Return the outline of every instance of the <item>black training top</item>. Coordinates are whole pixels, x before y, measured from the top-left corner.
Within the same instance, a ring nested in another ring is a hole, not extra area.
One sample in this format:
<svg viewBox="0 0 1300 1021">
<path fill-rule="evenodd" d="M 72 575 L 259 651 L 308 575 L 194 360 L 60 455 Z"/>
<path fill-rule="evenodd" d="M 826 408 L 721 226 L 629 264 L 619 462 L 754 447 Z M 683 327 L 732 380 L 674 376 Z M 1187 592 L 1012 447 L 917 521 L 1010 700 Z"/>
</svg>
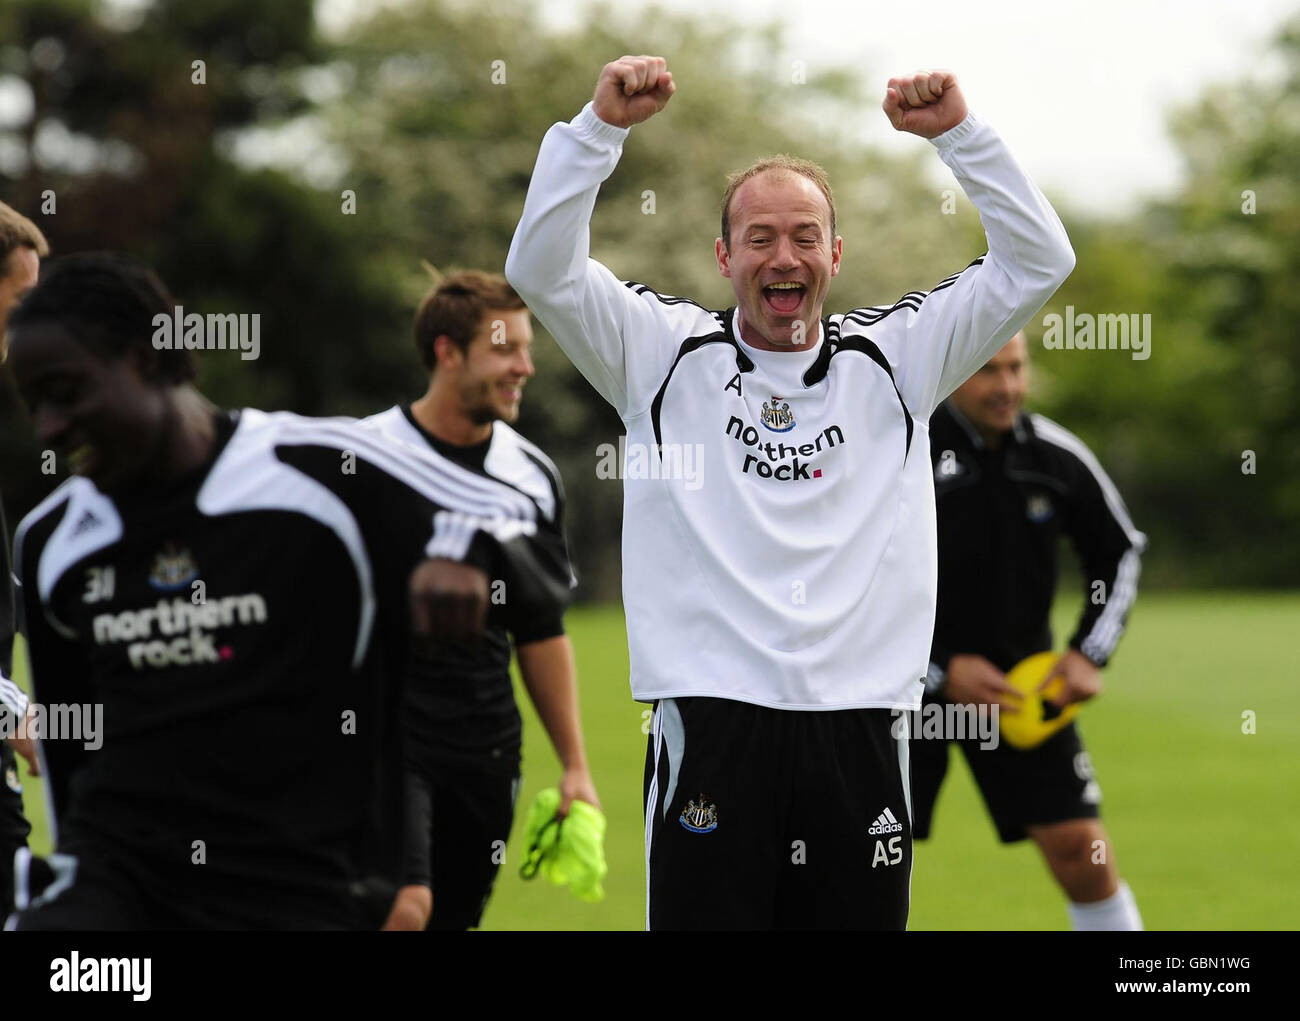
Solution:
<svg viewBox="0 0 1300 1021">
<path fill-rule="evenodd" d="M 437 772 L 445 767 L 492 771 L 513 776 L 519 768 L 522 725 L 509 672 L 512 647 L 564 635 L 562 600 L 524 616 L 512 610 L 509 591 L 495 592 L 488 627 L 482 643 L 475 648 L 439 647 L 417 650 L 411 659 L 407 701 L 408 732 L 413 766 L 424 773 Z M 549 572 L 573 579 L 563 524 L 564 493 L 557 468 L 540 450 L 503 422 L 495 422 L 488 441 L 463 447 L 443 441 L 420 426 L 408 406 L 398 406 L 366 420 L 392 440 L 430 449 L 453 463 L 485 479 L 509 486 L 536 506 L 538 530 L 532 541 L 536 555 L 547 563 Z"/>
<path fill-rule="evenodd" d="M 1078 438 L 1042 415 L 1022 414 L 997 451 L 988 448 L 975 428 L 949 401 L 942 404 L 930 421 L 930 438 L 937 502 L 938 544 L 938 602 L 931 671 L 932 682 L 955 653 L 979 654 L 1005 672 L 1025 657 L 1052 648 L 1049 615 L 1057 584 L 1059 537 L 1068 536 L 1078 554 L 1085 579 L 1085 608 L 1069 643 L 1098 665 L 1105 665 L 1118 642 L 1134 599 L 1145 536 L 1134 527 L 1119 493 L 1090 450 Z"/>
<path fill-rule="evenodd" d="M 61 850 L 94 856 L 136 876 L 155 895 L 194 903 L 214 925 L 242 926 L 273 915 L 279 924 L 378 925 L 359 905 L 361 881 L 395 882 L 399 874 L 403 752 L 398 716 L 409 633 L 409 576 L 422 558 L 443 557 L 473 562 L 509 587 L 512 609 L 523 615 L 563 598 L 570 582 L 539 561 L 529 535 L 536 532 L 536 507 L 516 492 L 413 450 L 397 449 L 354 421 L 247 411 L 219 417 L 219 441 L 210 461 L 166 491 L 110 499 L 84 478 L 70 478 L 22 522 L 14 548 L 37 699 L 46 704 L 102 704 L 102 748 L 85 751 L 83 740 L 54 739 L 44 742 Z"/>
</svg>

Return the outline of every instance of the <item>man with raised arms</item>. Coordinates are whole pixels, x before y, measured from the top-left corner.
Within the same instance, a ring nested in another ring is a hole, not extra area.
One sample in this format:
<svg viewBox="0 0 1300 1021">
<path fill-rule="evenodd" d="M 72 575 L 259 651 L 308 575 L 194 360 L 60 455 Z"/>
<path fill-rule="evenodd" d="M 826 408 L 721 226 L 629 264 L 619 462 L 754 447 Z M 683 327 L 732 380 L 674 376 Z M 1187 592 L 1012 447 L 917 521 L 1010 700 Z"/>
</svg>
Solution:
<svg viewBox="0 0 1300 1021">
<path fill-rule="evenodd" d="M 892 712 L 919 706 L 935 614 L 936 528 L 926 425 L 936 406 L 1038 311 L 1072 270 L 1075 258 L 1060 220 L 990 127 L 969 111 L 953 73 L 932 71 L 890 80 L 883 106 L 895 128 L 928 139 L 980 211 L 989 251 L 959 272 L 888 305 L 823 316 L 823 304 L 843 258 L 832 193 L 823 169 L 803 159 L 772 157 L 732 176 L 723 199 L 716 266 L 733 285 L 737 305 L 718 312 L 619 278 L 589 256 L 589 222 L 600 185 L 615 169 L 629 128 L 663 111 L 676 88 L 664 58 L 627 55 L 601 70 L 593 100 L 570 122 L 553 126 L 543 140 L 505 275 L 584 375 L 625 421 L 629 444 L 655 457 L 684 443 L 703 451 L 702 485 L 660 476 L 626 480 L 624 588 L 634 698 L 655 703 L 646 770 L 647 925 L 652 928 L 903 928 L 908 910 L 911 855 L 906 737 L 891 735 Z M 941 274 L 928 264 L 917 273 L 932 280 Z"/>
</svg>

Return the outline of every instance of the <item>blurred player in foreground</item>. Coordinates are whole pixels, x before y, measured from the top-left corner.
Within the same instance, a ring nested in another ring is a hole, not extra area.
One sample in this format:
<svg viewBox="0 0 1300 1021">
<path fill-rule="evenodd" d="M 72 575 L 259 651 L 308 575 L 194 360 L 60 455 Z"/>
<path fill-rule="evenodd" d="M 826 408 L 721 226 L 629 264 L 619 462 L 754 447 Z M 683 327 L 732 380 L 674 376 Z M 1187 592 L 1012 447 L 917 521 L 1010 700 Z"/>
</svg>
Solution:
<svg viewBox="0 0 1300 1021">
<path fill-rule="evenodd" d="M 12 870 L 15 851 L 25 846 L 30 827 L 22 811 L 22 788 L 14 752 L 22 753 L 34 775 L 40 773 L 33 742 L 28 736 L 17 737 L 17 721 L 26 717 L 28 705 L 27 695 L 11 681 L 14 613 L 8 546 L 8 532 L 0 500 L 0 719 L 11 725 L 15 737 L 0 741 L 0 919 L 7 915 L 12 906 Z M 8 317 L 18 302 L 37 282 L 40 260 L 49 253 L 48 243 L 38 227 L 11 207 L 0 201 L 0 363 L 6 357 L 6 328 Z"/>
<path fill-rule="evenodd" d="M 903 928 L 907 919 L 911 863 L 906 738 L 893 735 L 891 709 L 918 707 L 935 613 L 933 488 L 924 444 L 932 410 L 1037 311 L 1073 268 L 1073 255 L 1063 225 L 992 129 L 969 112 L 954 74 L 931 71 L 889 81 L 883 108 L 895 128 L 928 139 L 980 210 L 990 252 L 926 292 L 910 292 L 893 305 L 822 316 L 843 249 L 825 171 L 808 161 L 776 156 L 731 177 L 724 199 L 715 263 L 732 285 L 737 305 L 717 312 L 618 278 L 590 256 L 589 222 L 601 183 L 615 171 L 628 130 L 665 109 L 676 87 L 662 57 L 626 56 L 602 68 L 592 101 L 571 122 L 554 125 L 543 140 L 505 274 L 584 375 L 625 421 L 628 454 L 653 468 L 625 479 L 623 584 L 634 698 L 656 703 L 644 774 L 649 928 Z M 686 453 L 707 469 L 702 479 L 683 470 Z"/>
<path fill-rule="evenodd" d="M 215 409 L 195 388 L 190 351 L 156 344 L 155 322 L 172 315 L 176 303 L 153 272 L 117 257 L 90 254 L 53 262 L 10 320 L 11 366 L 42 446 L 55 450 L 75 474 L 25 518 L 16 537 L 15 555 L 36 700 L 93 715 L 97 733 L 41 736 L 57 834 L 56 880 L 30 902 L 19 886 L 19 929 L 250 928 L 380 928 L 392 903 L 400 873 L 402 796 L 401 681 L 410 630 L 450 641 L 481 633 L 491 579 L 503 579 L 518 605 L 547 605 L 569 582 L 536 565 L 526 536 L 536 531 L 535 507 L 509 488 L 384 442 L 354 421 Z"/>
<path fill-rule="evenodd" d="M 411 658 L 406 707 L 409 767 L 408 868 L 394 920 L 434 930 L 473 928 L 479 925 L 510 832 L 520 777 L 522 725 L 509 672 L 512 639 L 522 679 L 561 763 L 561 816 L 575 797 L 600 807 L 583 748 L 573 649 L 563 626 L 563 601 L 524 616 L 513 613 L 508 591 L 493 603 L 484 640 L 474 648 L 448 646 L 416 651 Z M 524 386 L 535 372 L 530 356 L 532 333 L 529 310 L 502 276 L 466 270 L 443 278 L 422 301 L 415 320 L 415 346 L 430 377 L 426 395 L 365 420 L 397 443 L 412 444 L 473 474 L 509 486 L 536 506 L 537 546 L 558 575 L 572 576 L 563 524 L 564 495 L 558 471 L 548 457 L 509 425 L 517 420 Z"/>
<path fill-rule="evenodd" d="M 1028 350 L 1023 334 L 1017 334 L 937 410 L 931 421 L 930 443 L 937 499 L 939 547 L 938 606 L 926 700 L 998 707 L 1000 713 L 1018 713 L 1020 700 L 1004 674 L 1026 657 L 1053 648 L 1049 617 L 1057 583 L 1059 539 L 1068 535 L 1080 560 L 1085 582 L 1084 611 L 1065 652 L 1039 690 L 1060 677 L 1064 688 L 1052 701 L 1058 708 L 1095 697 L 1102 690 L 1101 669 L 1113 654 L 1134 601 L 1145 536 L 1134 527 L 1121 497 L 1091 451 L 1078 438 L 1045 417 L 1022 412 L 1028 381 Z M 1075 721 L 1036 747 L 1022 751 L 1003 741 L 987 749 L 968 736 L 958 740 L 1003 843 L 1033 839 L 1068 899 L 1072 928 L 1083 930 L 1142 928 L 1134 897 L 1117 872 L 1110 838 L 1098 817 L 1101 792 Z M 919 840 L 928 836 L 935 802 L 948 765 L 948 739 L 912 738 L 913 831 Z"/>
</svg>

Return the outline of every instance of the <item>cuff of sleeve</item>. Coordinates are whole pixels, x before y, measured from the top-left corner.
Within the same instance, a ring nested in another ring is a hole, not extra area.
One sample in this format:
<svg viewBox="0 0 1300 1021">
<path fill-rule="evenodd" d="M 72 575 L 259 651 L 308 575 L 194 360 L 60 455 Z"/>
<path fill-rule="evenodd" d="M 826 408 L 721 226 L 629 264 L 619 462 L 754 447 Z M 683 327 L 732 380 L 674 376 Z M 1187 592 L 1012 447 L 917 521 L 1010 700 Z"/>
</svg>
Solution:
<svg viewBox="0 0 1300 1021">
<path fill-rule="evenodd" d="M 510 629 L 516 645 L 525 645 L 540 641 L 544 641 L 559 637 L 565 634 L 565 630 L 562 613 L 531 619 Z"/>
<path fill-rule="evenodd" d="M 1104 657 L 1099 660 L 1095 655 L 1091 655 L 1083 648 L 1081 644 L 1075 641 L 1071 641 L 1067 647 L 1078 652 L 1098 669 L 1104 668 L 1108 661 L 1108 657 Z"/>
<path fill-rule="evenodd" d="M 938 694 L 946 680 L 946 671 L 936 663 L 930 662 L 924 681 L 925 691 L 929 694 Z"/>
<path fill-rule="evenodd" d="M 594 103 L 589 101 L 583 109 L 570 123 L 583 136 L 615 146 L 621 146 L 631 130 L 609 124 L 598 117 L 594 110 Z"/>
<path fill-rule="evenodd" d="M 25 718 L 29 704 L 29 699 L 25 692 L 0 672 L 0 707 L 5 707 L 12 711 L 17 718 Z"/>
<path fill-rule="evenodd" d="M 964 120 L 946 132 L 929 140 L 941 156 L 946 155 L 977 131 L 985 123 L 970 109 Z"/>
</svg>

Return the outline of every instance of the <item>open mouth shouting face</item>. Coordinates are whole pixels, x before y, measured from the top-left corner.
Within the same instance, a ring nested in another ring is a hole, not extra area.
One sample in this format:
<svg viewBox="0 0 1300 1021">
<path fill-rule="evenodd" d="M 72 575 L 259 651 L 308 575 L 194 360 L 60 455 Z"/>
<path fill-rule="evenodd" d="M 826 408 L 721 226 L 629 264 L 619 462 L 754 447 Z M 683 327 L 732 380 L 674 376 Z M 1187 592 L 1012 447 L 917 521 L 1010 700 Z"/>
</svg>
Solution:
<svg viewBox="0 0 1300 1021">
<path fill-rule="evenodd" d="M 739 311 L 741 337 L 756 348 L 771 350 L 803 349 L 815 343 L 819 336 L 819 322 L 831 279 L 840 269 L 842 239 L 832 237 L 830 204 L 817 185 L 808 178 L 788 170 L 768 169 L 745 181 L 732 196 L 729 212 L 729 239 L 718 239 L 716 253 L 720 272 L 732 281 Z"/>
</svg>

